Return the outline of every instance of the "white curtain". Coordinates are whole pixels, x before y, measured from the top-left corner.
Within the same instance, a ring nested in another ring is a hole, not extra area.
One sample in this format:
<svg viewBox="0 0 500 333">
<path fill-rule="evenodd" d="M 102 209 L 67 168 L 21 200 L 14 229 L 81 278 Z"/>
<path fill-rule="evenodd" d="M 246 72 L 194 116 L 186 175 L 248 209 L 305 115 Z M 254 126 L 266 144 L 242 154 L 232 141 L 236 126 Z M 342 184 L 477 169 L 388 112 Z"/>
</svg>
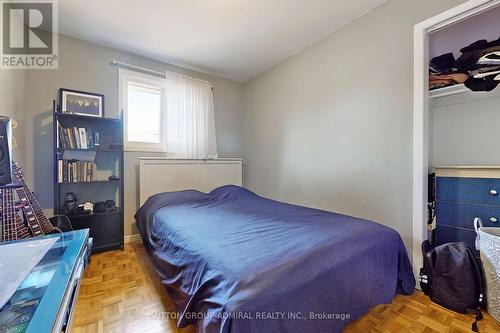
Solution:
<svg viewBox="0 0 500 333">
<path fill-rule="evenodd" d="M 217 150 L 215 129 L 213 96 L 211 86 L 209 82 L 175 73 L 167 72 L 167 89 L 166 93 L 167 99 L 167 126 L 166 130 L 167 144 L 167 152 L 176 157 L 195 158 L 217 158 Z"/>
</svg>

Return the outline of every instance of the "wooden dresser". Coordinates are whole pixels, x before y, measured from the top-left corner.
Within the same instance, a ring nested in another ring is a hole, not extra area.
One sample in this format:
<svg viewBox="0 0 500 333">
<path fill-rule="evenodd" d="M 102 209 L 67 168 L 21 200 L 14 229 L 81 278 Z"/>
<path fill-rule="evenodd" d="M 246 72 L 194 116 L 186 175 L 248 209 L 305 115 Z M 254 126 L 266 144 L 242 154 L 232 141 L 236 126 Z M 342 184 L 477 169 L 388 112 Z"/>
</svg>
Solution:
<svg viewBox="0 0 500 333">
<path fill-rule="evenodd" d="M 436 246 L 449 242 L 464 241 L 475 250 L 475 239 L 476 235 L 473 224 L 476 217 L 481 218 L 484 226 L 493 227 L 500 227 L 500 166 L 459 166 L 455 167 L 435 167 L 436 177 Z"/>
</svg>

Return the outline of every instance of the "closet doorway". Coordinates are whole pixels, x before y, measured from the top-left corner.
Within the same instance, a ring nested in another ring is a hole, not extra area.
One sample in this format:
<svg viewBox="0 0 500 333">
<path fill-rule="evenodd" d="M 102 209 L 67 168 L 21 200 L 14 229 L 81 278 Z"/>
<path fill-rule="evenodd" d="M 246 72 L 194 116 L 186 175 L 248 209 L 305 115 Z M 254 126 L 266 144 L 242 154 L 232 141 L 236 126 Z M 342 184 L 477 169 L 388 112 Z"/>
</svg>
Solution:
<svg viewBox="0 0 500 333">
<path fill-rule="evenodd" d="M 433 82 L 433 86 L 443 84 L 440 88 L 429 90 L 429 67 L 431 59 L 447 52 L 459 56 L 460 49 L 474 42 L 474 33 L 485 34 L 477 39 L 500 39 L 500 30 L 485 24 L 481 27 L 482 22 L 486 22 L 496 15 L 500 15 L 500 0 L 471 0 L 414 26 L 414 106 L 413 129 L 413 248 L 413 270 L 416 278 L 422 265 L 421 243 L 428 238 L 428 175 L 434 166 L 444 164 L 448 165 L 461 163 L 453 159 L 454 150 L 447 150 L 447 143 L 454 142 L 450 137 L 457 134 L 438 130 L 432 126 L 438 123 L 447 123 L 441 116 L 448 114 L 447 108 L 463 113 L 465 106 L 456 107 L 457 104 L 484 99 L 483 104 L 490 98 L 497 98 L 500 94 L 500 87 L 487 93 L 483 92 L 472 92 L 469 84 L 458 83 L 462 78 L 457 78 L 457 82 L 450 84 L 444 80 L 437 80 Z M 470 26 L 477 23 L 479 27 L 477 31 L 471 30 Z M 500 152 L 499 160 L 490 162 L 500 166 Z M 449 152 L 451 156 L 444 156 L 442 151 Z M 469 31 L 469 36 L 464 36 L 463 31 Z M 455 144 L 460 145 L 457 136 Z M 439 109 L 439 114 L 431 113 Z M 500 106 L 497 111 L 500 115 Z M 472 150 L 471 154 L 478 153 Z M 483 164 L 489 161 L 479 162 Z"/>
</svg>

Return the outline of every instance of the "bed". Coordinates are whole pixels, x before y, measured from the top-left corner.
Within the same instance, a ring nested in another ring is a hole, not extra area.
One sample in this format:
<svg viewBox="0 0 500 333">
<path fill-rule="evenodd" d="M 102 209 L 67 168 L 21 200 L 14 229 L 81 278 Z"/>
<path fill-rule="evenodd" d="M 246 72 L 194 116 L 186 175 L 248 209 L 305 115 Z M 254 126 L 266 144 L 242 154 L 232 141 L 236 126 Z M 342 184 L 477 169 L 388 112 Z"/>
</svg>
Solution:
<svg viewBox="0 0 500 333">
<path fill-rule="evenodd" d="M 208 193 L 191 190 L 162 193 L 151 196 L 136 213 L 136 222 L 144 243 L 167 290 L 178 310 L 178 327 L 196 324 L 199 332 L 340 332 L 349 321 L 357 318 L 376 305 L 390 302 L 397 293 L 411 294 L 416 284 L 406 251 L 399 234 L 393 229 L 370 221 L 325 211 L 287 204 L 267 199 L 239 186 L 228 185 L 220 187 Z"/>
</svg>

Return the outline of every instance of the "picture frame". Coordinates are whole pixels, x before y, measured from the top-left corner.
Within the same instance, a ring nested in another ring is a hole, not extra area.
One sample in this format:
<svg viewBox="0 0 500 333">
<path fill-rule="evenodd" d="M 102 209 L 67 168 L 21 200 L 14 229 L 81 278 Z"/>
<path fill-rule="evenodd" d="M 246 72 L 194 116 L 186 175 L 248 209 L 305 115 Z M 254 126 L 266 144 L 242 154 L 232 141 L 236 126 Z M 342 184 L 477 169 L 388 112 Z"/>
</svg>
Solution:
<svg viewBox="0 0 500 333">
<path fill-rule="evenodd" d="M 94 93 L 63 88 L 59 88 L 59 96 L 60 112 L 79 115 L 104 118 L 104 108 L 105 98 L 103 94 Z"/>
</svg>

